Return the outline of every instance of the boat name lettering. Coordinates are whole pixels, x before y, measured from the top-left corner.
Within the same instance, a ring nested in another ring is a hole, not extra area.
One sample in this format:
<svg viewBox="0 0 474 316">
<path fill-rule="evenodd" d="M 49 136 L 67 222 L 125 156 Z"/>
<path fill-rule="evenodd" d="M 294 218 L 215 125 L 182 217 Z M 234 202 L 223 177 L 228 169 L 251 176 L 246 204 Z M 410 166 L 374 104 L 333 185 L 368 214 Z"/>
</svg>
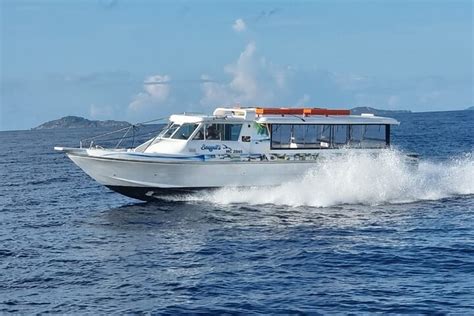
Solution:
<svg viewBox="0 0 474 316">
<path fill-rule="evenodd" d="M 209 150 L 207 151 L 211 152 L 215 150 L 220 150 L 221 148 L 221 146 L 219 145 L 208 145 L 204 144 L 201 146 L 201 150 Z"/>
<path fill-rule="evenodd" d="M 201 146 L 201 150 L 209 150 L 207 151 L 212 152 L 215 150 L 226 150 L 226 152 L 231 152 L 232 148 L 231 148 L 224 144 L 220 145 L 221 144 L 210 145 L 204 144 Z"/>
</svg>

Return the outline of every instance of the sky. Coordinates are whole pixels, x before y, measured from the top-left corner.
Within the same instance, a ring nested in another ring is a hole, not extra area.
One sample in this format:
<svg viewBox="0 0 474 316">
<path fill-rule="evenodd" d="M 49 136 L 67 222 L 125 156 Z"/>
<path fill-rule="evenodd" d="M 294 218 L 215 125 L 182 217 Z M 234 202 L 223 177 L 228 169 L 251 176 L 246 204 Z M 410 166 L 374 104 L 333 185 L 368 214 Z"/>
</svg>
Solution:
<svg viewBox="0 0 474 316">
<path fill-rule="evenodd" d="M 232 105 L 251 106 L 298 106 L 340 108 L 364 106 L 386 109 L 408 109 L 414 111 L 432 111 L 464 109 L 474 105 L 473 20 L 473 1 L 380 0 L 286 1 L 176 1 L 88 0 L 66 1 L 0 0 L 0 130 L 30 129 L 46 121 L 72 114 L 92 119 L 126 120 L 135 123 L 186 111 L 208 113 L 218 106 Z"/>
</svg>

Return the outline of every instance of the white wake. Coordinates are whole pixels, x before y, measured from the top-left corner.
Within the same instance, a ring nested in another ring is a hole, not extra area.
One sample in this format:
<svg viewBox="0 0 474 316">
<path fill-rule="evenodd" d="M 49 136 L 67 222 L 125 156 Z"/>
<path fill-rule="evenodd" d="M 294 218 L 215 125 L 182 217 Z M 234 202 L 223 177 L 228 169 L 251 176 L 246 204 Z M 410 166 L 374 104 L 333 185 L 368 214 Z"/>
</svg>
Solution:
<svg viewBox="0 0 474 316">
<path fill-rule="evenodd" d="M 474 158 L 472 153 L 466 154 L 462 157 L 454 158 L 446 162 L 438 162 L 420 161 L 418 168 L 409 165 L 404 158 L 404 154 L 396 151 L 389 151 L 376 157 L 366 154 L 351 153 L 319 164 L 312 170 L 298 181 L 292 181 L 272 188 L 225 188 L 202 195 L 190 197 L 190 199 L 222 204 L 241 203 L 323 207 L 344 204 L 353 204 L 374 205 L 394 203 L 407 203 L 422 200 L 436 200 L 452 196 L 474 194 Z"/>
</svg>

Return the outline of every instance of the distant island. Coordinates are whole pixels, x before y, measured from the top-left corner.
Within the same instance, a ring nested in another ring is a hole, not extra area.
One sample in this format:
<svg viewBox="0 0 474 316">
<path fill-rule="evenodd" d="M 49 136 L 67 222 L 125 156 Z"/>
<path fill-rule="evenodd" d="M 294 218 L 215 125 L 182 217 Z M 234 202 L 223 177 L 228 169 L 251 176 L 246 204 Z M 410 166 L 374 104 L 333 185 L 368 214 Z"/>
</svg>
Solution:
<svg viewBox="0 0 474 316">
<path fill-rule="evenodd" d="M 377 109 L 370 107 L 356 107 L 351 109 L 351 114 L 355 115 L 359 115 L 363 113 L 368 113 L 380 116 L 388 115 L 396 113 L 412 113 L 412 111 L 408 110 L 389 110 Z"/>
<path fill-rule="evenodd" d="M 32 129 L 35 130 L 45 129 L 68 128 L 85 128 L 108 127 L 118 128 L 130 126 L 131 124 L 125 121 L 103 120 L 105 121 L 97 120 L 89 120 L 82 117 L 74 116 L 68 116 L 55 120 L 49 121 L 38 126 Z"/>
<path fill-rule="evenodd" d="M 472 106 L 465 109 L 467 111 L 474 111 L 474 106 Z"/>
</svg>

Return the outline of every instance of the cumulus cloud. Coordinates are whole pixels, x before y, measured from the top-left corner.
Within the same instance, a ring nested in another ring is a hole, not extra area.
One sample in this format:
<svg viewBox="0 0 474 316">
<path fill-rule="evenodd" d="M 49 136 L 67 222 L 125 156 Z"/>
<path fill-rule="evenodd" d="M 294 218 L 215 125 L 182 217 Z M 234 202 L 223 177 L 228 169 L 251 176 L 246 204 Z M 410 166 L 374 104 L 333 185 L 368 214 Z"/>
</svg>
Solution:
<svg viewBox="0 0 474 316">
<path fill-rule="evenodd" d="M 202 75 L 201 80 L 201 85 L 202 96 L 200 102 L 203 110 L 209 110 L 215 106 L 223 106 L 240 104 L 246 106 L 307 106 L 337 108 L 349 108 L 359 106 L 367 106 L 385 109 L 406 109 L 410 107 L 433 106 L 441 107 L 450 98 L 455 100 L 455 95 L 438 80 L 434 78 L 412 80 L 408 83 L 402 81 L 373 77 L 361 74 L 337 72 L 314 68 L 303 68 L 275 65 L 258 54 L 256 43 L 250 42 L 235 61 L 227 65 L 223 69 L 224 75 L 228 76 L 227 80 L 213 81 L 210 75 Z"/>
<path fill-rule="evenodd" d="M 251 100 L 256 98 L 258 93 L 257 70 L 259 66 L 258 61 L 255 57 L 256 48 L 255 43 L 251 42 L 246 47 L 244 51 L 240 55 L 236 63 L 225 66 L 225 71 L 229 74 L 233 76 L 233 78 L 229 85 L 230 89 L 238 93 L 243 100 Z"/>
<path fill-rule="evenodd" d="M 173 92 L 170 96 L 171 76 L 159 74 L 147 77 L 142 92 L 138 93 L 128 107 L 130 111 L 126 114 L 142 119 L 144 114 L 154 113 L 159 114 L 184 110 L 208 112 L 216 106 L 230 106 L 234 105 L 253 106 L 298 106 L 340 108 L 349 108 L 359 106 L 366 106 L 389 109 L 399 109 L 416 108 L 423 109 L 440 108 L 450 100 L 455 100 L 458 90 L 464 97 L 472 86 L 467 84 L 450 87 L 447 83 L 436 78 L 421 78 L 405 81 L 369 76 L 363 74 L 338 72 L 317 68 L 276 65 L 259 54 L 256 43 L 250 41 L 233 61 L 222 67 L 221 73 L 210 73 L 202 74 L 199 79 L 173 80 Z M 91 108 L 91 116 L 107 115 L 107 109 Z M 466 97 L 456 99 L 463 101 Z"/>
<path fill-rule="evenodd" d="M 169 98 L 170 92 L 170 76 L 166 75 L 160 75 L 156 74 L 148 77 L 145 81 L 143 87 L 144 91 L 137 94 L 129 105 L 129 109 L 136 111 L 150 106 L 157 105 L 164 103 Z"/>
<path fill-rule="evenodd" d="M 233 30 L 237 32 L 242 32 L 246 30 L 246 24 L 243 19 L 239 18 L 238 20 L 237 18 L 232 26 Z"/>
<path fill-rule="evenodd" d="M 202 83 L 201 87 L 203 92 L 203 96 L 200 103 L 208 106 L 236 104 L 263 104 L 275 101 L 275 91 L 281 92 L 285 90 L 285 86 L 286 80 L 285 75 L 285 71 L 266 61 L 266 59 L 257 55 L 256 50 L 256 46 L 254 42 L 250 42 L 241 53 L 236 61 L 224 67 L 224 72 L 230 76 L 230 81 L 223 83 L 210 81 L 209 75 L 204 75 L 200 78 L 207 81 Z"/>
</svg>

